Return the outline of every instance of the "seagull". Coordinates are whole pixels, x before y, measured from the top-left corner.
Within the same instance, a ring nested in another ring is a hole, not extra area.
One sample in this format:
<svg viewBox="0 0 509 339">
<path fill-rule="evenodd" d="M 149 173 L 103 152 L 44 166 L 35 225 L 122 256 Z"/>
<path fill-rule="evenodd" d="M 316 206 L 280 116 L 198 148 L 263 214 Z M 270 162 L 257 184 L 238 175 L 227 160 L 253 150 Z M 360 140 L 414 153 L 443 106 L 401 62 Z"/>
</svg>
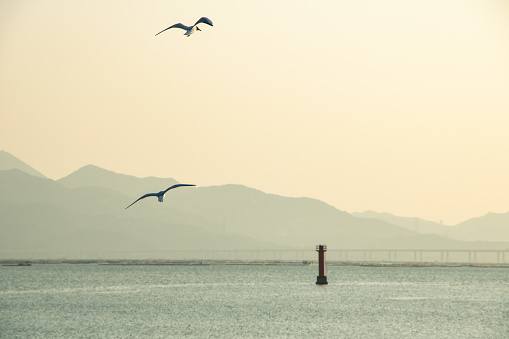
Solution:
<svg viewBox="0 0 509 339">
<path fill-rule="evenodd" d="M 187 26 L 180 23 L 175 24 L 163 30 L 155 35 L 156 36 L 161 33 L 169 29 L 174 28 L 180 28 L 185 30 L 187 31 L 183 34 L 188 37 L 196 31 L 196 30 L 201 31 L 201 30 L 197 25 L 200 23 L 204 23 L 213 26 L 213 24 L 211 20 L 206 17 L 202 17 L 192 26 Z"/>
<path fill-rule="evenodd" d="M 126 209 L 128 208 L 138 201 L 147 197 L 154 196 L 158 197 L 158 201 L 161 202 L 163 202 L 164 194 L 165 196 L 166 192 L 170 190 L 178 187 L 187 186 L 197 186 L 193 184 L 176 184 L 172 186 L 163 191 L 161 191 L 157 193 L 148 193 L 142 196 L 135 201 L 131 204 L 124 209 Z"/>
</svg>

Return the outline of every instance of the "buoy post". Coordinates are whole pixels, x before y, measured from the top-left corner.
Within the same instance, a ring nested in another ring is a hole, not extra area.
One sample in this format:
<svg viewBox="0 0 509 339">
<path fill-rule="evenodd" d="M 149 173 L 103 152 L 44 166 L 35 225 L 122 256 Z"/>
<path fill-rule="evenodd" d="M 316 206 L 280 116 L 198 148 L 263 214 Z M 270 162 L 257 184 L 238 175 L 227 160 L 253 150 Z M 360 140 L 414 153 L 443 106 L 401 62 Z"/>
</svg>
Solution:
<svg viewBox="0 0 509 339">
<path fill-rule="evenodd" d="M 324 285 L 328 284 L 327 279 L 325 275 L 325 253 L 327 250 L 327 246 L 325 245 L 317 245 L 316 248 L 317 253 L 318 251 L 319 261 L 319 275 L 317 276 L 317 280 L 316 284 L 320 285 Z"/>
</svg>

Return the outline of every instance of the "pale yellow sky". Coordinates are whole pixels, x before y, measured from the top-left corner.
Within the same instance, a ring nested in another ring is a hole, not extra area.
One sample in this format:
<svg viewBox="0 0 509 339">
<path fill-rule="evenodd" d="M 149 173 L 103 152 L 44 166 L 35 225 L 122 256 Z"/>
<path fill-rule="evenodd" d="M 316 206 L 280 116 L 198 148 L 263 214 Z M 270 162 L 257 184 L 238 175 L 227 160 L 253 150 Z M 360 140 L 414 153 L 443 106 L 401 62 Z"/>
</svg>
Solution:
<svg viewBox="0 0 509 339">
<path fill-rule="evenodd" d="M 372 210 L 454 224 L 489 212 L 509 212 L 509 1 L 500 0 L 280 1 L 134 1 L 118 0 L 34 1 L 0 0 L 0 148 L 18 157 L 54 180 L 88 164 L 131 175 L 169 177 L 203 186 L 237 183 L 280 195 L 314 197 L 348 212 Z M 181 30 L 170 30 L 156 37 L 156 33 L 176 22 L 191 24 L 203 15 L 215 22 L 187 39 Z"/>
</svg>

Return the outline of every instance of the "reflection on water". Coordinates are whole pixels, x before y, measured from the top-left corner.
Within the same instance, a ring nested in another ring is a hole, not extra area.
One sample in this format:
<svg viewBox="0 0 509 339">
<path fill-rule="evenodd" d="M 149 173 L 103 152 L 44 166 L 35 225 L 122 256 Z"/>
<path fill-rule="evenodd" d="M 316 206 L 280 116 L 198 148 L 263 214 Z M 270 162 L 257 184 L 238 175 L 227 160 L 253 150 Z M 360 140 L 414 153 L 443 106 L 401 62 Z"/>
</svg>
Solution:
<svg viewBox="0 0 509 339">
<path fill-rule="evenodd" d="M 327 268 L 329 286 L 315 286 L 317 266 L 309 266 L 138 266 L 62 265 L 34 265 L 28 268 L 0 267 L 0 338 L 66 338 L 95 337 L 172 338 L 188 337 L 197 338 L 249 338 L 278 337 L 307 338 L 319 336 L 331 338 L 509 338 L 509 270 L 488 268 L 415 268 L 331 266 Z"/>
</svg>

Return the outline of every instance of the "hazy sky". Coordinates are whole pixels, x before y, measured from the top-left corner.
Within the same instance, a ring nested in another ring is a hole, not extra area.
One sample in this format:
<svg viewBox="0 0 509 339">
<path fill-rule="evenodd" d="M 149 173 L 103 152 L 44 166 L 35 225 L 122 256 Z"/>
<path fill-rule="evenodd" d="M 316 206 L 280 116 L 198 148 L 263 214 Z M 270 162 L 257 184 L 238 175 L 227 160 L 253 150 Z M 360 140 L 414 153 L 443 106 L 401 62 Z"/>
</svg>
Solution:
<svg viewBox="0 0 509 339">
<path fill-rule="evenodd" d="M 58 179 L 89 163 L 117 172 L 139 176 L 173 177 L 177 180 L 202 186 L 239 183 L 277 195 L 315 197 L 348 212 L 372 210 L 454 224 L 489 212 L 509 211 L 509 0 L 363 0 L 355 1 L 249 0 L 137 1 L 115 0 L 38 1 L 0 0 L 0 148 L 18 157 L 51 178 Z M 174 23 L 192 24 L 203 15 L 215 22 L 188 38 L 179 30 L 169 30 L 155 37 L 156 33 Z"/>
</svg>

